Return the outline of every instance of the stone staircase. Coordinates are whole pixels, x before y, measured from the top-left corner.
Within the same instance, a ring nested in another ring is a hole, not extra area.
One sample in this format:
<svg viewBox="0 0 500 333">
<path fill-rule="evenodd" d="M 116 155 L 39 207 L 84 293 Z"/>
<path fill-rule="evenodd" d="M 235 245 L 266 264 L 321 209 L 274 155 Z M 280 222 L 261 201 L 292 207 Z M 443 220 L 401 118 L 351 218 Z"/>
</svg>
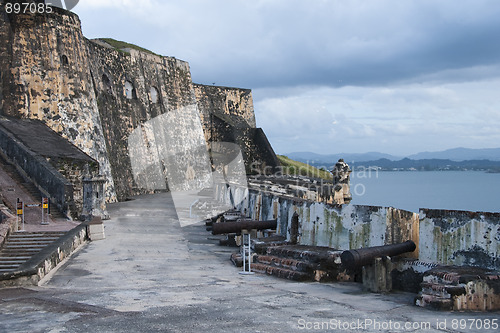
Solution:
<svg viewBox="0 0 500 333">
<path fill-rule="evenodd" d="M 14 271 L 33 256 L 65 234 L 65 232 L 15 232 L 9 236 L 0 250 L 0 274 Z"/>
<path fill-rule="evenodd" d="M 0 163 L 5 171 L 10 177 L 13 180 L 29 194 L 33 198 L 34 202 L 41 202 L 42 198 L 42 195 L 39 190 L 34 183 L 30 181 L 25 179 L 19 172 L 16 167 L 7 161 L 0 155 Z M 53 206 L 50 206 L 50 216 L 53 218 L 68 218 L 65 215 Z"/>
</svg>

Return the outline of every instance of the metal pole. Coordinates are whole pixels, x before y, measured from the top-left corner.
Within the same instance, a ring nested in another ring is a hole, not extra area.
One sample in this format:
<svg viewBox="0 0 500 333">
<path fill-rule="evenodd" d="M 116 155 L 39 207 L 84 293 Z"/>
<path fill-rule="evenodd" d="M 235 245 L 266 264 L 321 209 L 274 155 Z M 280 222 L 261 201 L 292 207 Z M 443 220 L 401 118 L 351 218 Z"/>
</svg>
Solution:
<svg viewBox="0 0 500 333">
<path fill-rule="evenodd" d="M 25 226 L 25 209 L 24 202 L 22 202 L 22 230 L 20 231 L 25 231 L 24 224 Z"/>
<path fill-rule="evenodd" d="M 242 234 L 242 242 L 243 258 L 243 273 L 246 272 L 246 251 L 244 239 L 244 234 Z"/>
<path fill-rule="evenodd" d="M 16 209 L 16 224 L 15 231 L 19 231 L 19 224 L 20 214 L 20 200 L 21 199 L 17 198 Z M 21 208 L 22 210 L 22 205 Z"/>
<path fill-rule="evenodd" d="M 43 199 L 42 197 L 42 203 L 41 208 L 42 206 L 42 220 L 41 224 L 44 225 L 48 225 L 49 223 L 48 202 L 49 202 L 48 198 L 44 197 Z M 47 214 L 44 214 L 44 210 L 46 209 L 47 210 Z M 46 219 L 48 221 L 45 221 L 45 217 Z"/>
<path fill-rule="evenodd" d="M 251 253 L 251 235 L 252 234 L 248 233 L 248 272 L 251 273 L 251 262 L 252 258 Z"/>
</svg>

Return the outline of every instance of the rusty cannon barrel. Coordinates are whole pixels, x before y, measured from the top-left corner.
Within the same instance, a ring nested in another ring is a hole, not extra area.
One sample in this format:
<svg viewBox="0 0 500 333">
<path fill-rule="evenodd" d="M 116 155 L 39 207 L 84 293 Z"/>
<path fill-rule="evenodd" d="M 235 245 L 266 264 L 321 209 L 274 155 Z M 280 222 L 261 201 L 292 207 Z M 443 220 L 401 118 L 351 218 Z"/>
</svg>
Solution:
<svg viewBox="0 0 500 333">
<path fill-rule="evenodd" d="M 221 222 L 212 224 L 212 234 L 215 235 L 220 234 L 237 233 L 241 233 L 242 230 L 252 230 L 277 229 L 277 220 L 275 219 L 273 220 L 260 221 L 250 220 L 245 220 L 230 222 Z"/>
<path fill-rule="evenodd" d="M 408 240 L 408 241 L 401 243 L 389 245 L 370 247 L 344 251 L 341 255 L 341 259 L 343 266 L 349 269 L 352 269 L 364 266 L 373 263 L 374 259 L 378 257 L 389 256 L 394 256 L 405 253 L 409 252 L 413 252 L 416 248 L 415 242 Z"/>
</svg>

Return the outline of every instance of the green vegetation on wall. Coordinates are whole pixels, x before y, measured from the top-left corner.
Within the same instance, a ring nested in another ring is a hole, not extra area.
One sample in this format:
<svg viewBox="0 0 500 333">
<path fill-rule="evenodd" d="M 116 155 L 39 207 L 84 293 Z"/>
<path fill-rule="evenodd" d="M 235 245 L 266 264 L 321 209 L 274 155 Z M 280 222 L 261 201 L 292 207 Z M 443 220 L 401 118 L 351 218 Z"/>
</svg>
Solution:
<svg viewBox="0 0 500 333">
<path fill-rule="evenodd" d="M 112 46 L 114 48 L 121 51 L 128 48 L 133 49 L 147 53 L 154 55 L 159 55 L 149 50 L 136 45 L 121 41 L 116 40 L 111 38 L 99 38 L 100 40 L 105 42 Z"/>
<path fill-rule="evenodd" d="M 320 178 L 328 180 L 332 180 L 332 174 L 328 171 L 323 169 L 319 169 L 311 166 L 305 163 L 299 162 L 291 159 L 286 156 L 281 155 L 277 155 L 279 161 L 282 167 L 282 173 L 290 175 L 299 175 L 317 178 Z"/>
</svg>

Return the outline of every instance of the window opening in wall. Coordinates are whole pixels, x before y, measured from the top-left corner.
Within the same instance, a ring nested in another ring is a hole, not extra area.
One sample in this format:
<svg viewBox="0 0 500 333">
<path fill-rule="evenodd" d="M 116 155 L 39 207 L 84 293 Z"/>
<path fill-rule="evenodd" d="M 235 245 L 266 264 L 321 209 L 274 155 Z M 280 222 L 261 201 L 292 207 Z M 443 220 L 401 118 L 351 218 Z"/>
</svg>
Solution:
<svg viewBox="0 0 500 333">
<path fill-rule="evenodd" d="M 136 94 L 135 89 L 130 81 L 126 81 L 125 84 L 125 95 L 127 99 L 133 99 L 137 98 Z"/>
<path fill-rule="evenodd" d="M 157 102 L 158 104 L 158 91 L 155 87 L 151 87 L 150 90 L 150 96 L 152 103 L 156 104 Z"/>
<path fill-rule="evenodd" d="M 69 63 L 68 57 L 66 55 L 62 55 L 61 57 L 61 61 L 62 65 L 68 65 Z"/>
</svg>

